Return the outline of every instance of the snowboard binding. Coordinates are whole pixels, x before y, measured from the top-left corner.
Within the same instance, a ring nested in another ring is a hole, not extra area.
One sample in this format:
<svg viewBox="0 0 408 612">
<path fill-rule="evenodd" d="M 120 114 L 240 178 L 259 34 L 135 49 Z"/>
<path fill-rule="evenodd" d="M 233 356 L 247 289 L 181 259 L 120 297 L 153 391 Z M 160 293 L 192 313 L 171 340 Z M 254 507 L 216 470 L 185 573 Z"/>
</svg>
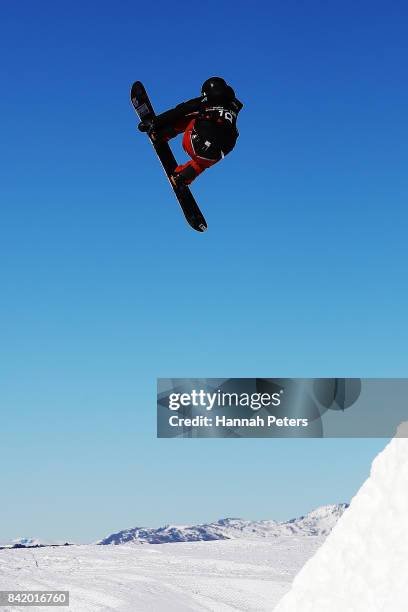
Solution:
<svg viewBox="0 0 408 612">
<path fill-rule="evenodd" d="M 188 186 L 194 178 L 196 178 L 197 174 L 194 169 L 191 165 L 187 165 L 187 166 L 179 171 L 174 172 L 170 177 L 170 180 L 174 187 L 179 189 Z"/>
<path fill-rule="evenodd" d="M 174 174 L 170 176 L 170 181 L 175 189 L 182 189 L 187 186 L 186 185 L 184 181 L 182 176 L 181 176 L 177 173 Z"/>
<path fill-rule="evenodd" d="M 138 128 L 141 132 L 145 133 L 154 141 L 158 140 L 158 138 L 157 134 L 155 130 L 154 123 L 153 121 L 142 121 L 138 124 Z"/>
</svg>

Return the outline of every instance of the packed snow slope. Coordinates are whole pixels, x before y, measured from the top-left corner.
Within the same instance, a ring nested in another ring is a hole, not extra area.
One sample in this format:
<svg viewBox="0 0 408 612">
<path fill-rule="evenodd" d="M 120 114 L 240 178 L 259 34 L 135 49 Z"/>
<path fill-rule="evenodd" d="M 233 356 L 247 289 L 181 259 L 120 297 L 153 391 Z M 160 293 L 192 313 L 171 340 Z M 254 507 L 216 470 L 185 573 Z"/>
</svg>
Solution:
<svg viewBox="0 0 408 612">
<path fill-rule="evenodd" d="M 277 606 L 275 612 L 407 612 L 408 606 L 408 423 L 404 423 L 399 428 L 396 436 L 374 460 L 370 476 L 351 502 L 350 508 L 344 514 L 323 545 L 306 564 L 295 579 L 291 590 Z"/>
<path fill-rule="evenodd" d="M 272 611 L 276 604 L 289 589 L 294 576 L 322 543 L 345 509 L 346 504 L 321 507 L 303 517 L 282 523 L 271 521 L 245 521 L 241 519 L 226 519 L 198 526 L 169 526 L 159 529 L 135 529 L 122 531 L 102 540 L 104 544 L 122 544 L 9 549 L 0 550 L 0 590 L 29 589 L 40 590 L 58 589 L 70 591 L 70 612 L 100 612 L 116 610 L 122 612 L 186 612 L 191 611 L 238 612 L 253 612 Z M 20 608 L 10 608 L 9 612 L 14 612 Z"/>
<path fill-rule="evenodd" d="M 297 534 L 307 536 L 327 536 L 347 507 L 347 503 L 320 507 L 304 516 L 284 522 L 278 522 L 271 520 L 251 521 L 235 518 L 226 518 L 212 523 L 189 526 L 175 526 L 169 525 L 157 529 L 137 527 L 120 531 L 112 534 L 97 543 L 102 545 L 132 543 L 145 543 L 156 544 L 176 542 L 206 541 L 245 538 L 266 538 L 286 536 Z"/>
<path fill-rule="evenodd" d="M 65 547 L 30 549 L 0 549 L 0 590 L 28 589 L 39 590 L 61 589 L 70 591 L 69 612 L 238 612 L 255 612 L 272 611 L 276 604 L 289 589 L 294 576 L 321 544 L 325 536 L 308 536 L 293 535 L 278 538 L 225 540 L 154 545 L 146 544 L 142 545 L 126 544 L 118 546 L 76 545 Z M 1 607 L 2 612 L 11 612 L 49 609 L 37 607 Z"/>
</svg>

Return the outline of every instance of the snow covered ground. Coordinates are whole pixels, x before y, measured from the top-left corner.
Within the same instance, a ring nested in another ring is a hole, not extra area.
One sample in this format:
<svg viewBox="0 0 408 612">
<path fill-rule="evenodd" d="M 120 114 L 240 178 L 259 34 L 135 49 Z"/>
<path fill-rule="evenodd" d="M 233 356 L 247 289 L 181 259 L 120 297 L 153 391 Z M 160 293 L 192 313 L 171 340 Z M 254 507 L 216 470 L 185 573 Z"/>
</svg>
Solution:
<svg viewBox="0 0 408 612">
<path fill-rule="evenodd" d="M 315 555 L 304 567 L 294 581 L 293 587 L 276 608 L 277 612 L 407 612 L 408 606 L 408 423 L 404 423 L 398 430 L 397 435 L 374 460 L 370 476 L 353 499 L 348 510 L 344 513 L 325 542 Z"/>
<path fill-rule="evenodd" d="M 0 590 L 27 590 L 58 589 L 70 591 L 70 612 L 110 611 L 133 612 L 176 612 L 199 611 L 229 612 L 246 611 L 272 611 L 279 600 L 288 591 L 295 575 L 321 544 L 325 536 L 308 536 L 295 534 L 270 538 L 252 539 L 243 538 L 226 540 L 174 543 L 154 545 L 148 544 L 94 545 L 30 549 L 0 550 Z M 51 608 L 2 608 L 2 611 L 14 612 L 18 610 L 42 610 Z"/>
<path fill-rule="evenodd" d="M 0 550 L 0 590 L 70 590 L 70 612 L 120 611 L 125 612 L 186 612 L 190 611 L 241 612 L 261 611 L 292 612 L 406 612 L 408 603 L 408 424 L 404 424 L 395 438 L 374 461 L 370 477 L 357 494 L 348 509 L 343 505 L 322 507 L 303 517 L 282 523 L 271 521 L 244 521 L 240 519 L 227 519 L 199 526 L 169 526 L 158 529 L 132 528 L 115 533 L 95 545 Z M 9 612 L 26 608 L 1 608 Z"/>
</svg>

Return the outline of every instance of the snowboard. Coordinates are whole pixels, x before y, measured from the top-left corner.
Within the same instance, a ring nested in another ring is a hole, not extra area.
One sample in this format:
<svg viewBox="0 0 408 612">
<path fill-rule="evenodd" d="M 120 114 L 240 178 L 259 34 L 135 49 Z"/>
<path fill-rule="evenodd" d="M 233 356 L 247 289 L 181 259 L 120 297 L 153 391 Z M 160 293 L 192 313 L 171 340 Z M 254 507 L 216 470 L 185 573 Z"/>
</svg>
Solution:
<svg viewBox="0 0 408 612">
<path fill-rule="evenodd" d="M 186 219 L 190 226 L 198 232 L 204 232 L 207 228 L 207 223 L 197 204 L 193 195 L 187 186 L 180 187 L 173 185 L 170 178 L 178 164 L 170 147 L 168 142 L 157 142 L 148 137 L 162 165 L 171 186 L 175 194 Z M 140 120 L 144 123 L 149 123 L 155 116 L 154 110 L 143 84 L 139 80 L 133 83 L 131 90 L 131 102 Z"/>
</svg>

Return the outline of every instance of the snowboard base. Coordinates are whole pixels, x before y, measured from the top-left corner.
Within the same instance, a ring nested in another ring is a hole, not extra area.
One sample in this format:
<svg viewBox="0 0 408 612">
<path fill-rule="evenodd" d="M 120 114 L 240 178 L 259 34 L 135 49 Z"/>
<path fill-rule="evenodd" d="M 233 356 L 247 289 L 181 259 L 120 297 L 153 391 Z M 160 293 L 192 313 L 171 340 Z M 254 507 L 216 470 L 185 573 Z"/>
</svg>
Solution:
<svg viewBox="0 0 408 612">
<path fill-rule="evenodd" d="M 199 232 L 203 232 L 207 230 L 207 223 L 188 186 L 178 186 L 172 183 L 171 177 L 178 165 L 173 153 L 168 143 L 166 142 L 154 140 L 147 134 L 148 137 L 161 163 L 169 182 L 182 210 L 186 220 L 192 228 Z M 155 115 L 151 102 L 143 85 L 140 81 L 136 81 L 132 86 L 130 95 L 132 104 L 137 115 L 142 123 L 147 123 L 153 119 Z"/>
</svg>

